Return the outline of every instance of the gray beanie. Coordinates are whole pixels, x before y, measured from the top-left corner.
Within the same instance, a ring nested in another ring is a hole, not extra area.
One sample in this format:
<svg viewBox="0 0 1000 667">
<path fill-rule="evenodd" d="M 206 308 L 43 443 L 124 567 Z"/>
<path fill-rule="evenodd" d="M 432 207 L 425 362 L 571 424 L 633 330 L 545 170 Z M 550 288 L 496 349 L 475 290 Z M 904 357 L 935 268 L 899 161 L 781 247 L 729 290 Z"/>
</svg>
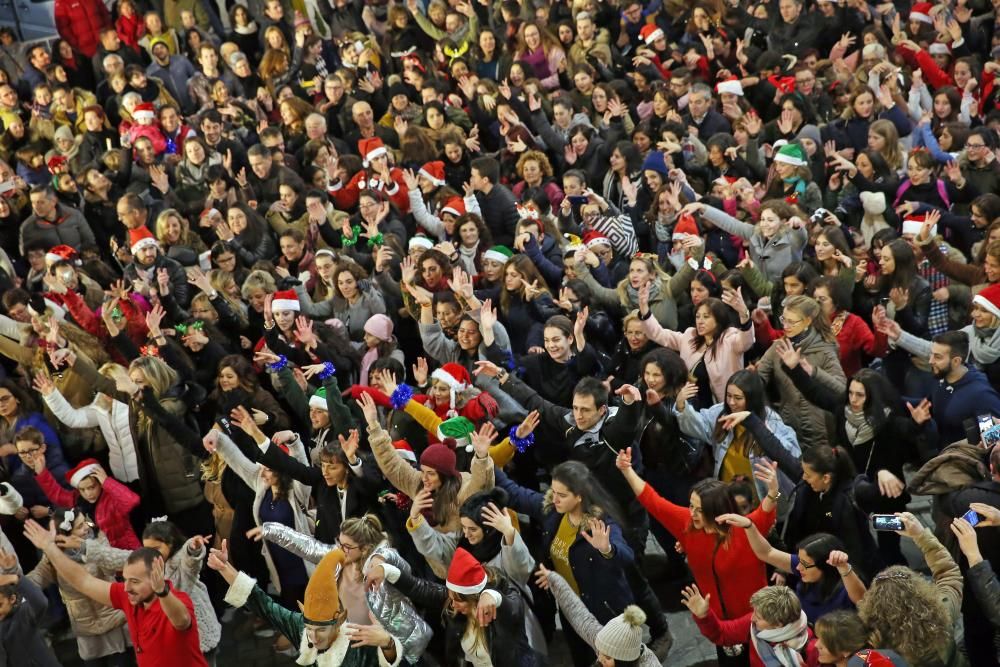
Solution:
<svg viewBox="0 0 1000 667">
<path fill-rule="evenodd" d="M 817 147 L 822 147 L 821 133 L 818 127 L 812 124 L 807 124 L 802 126 L 795 138 L 796 140 L 800 140 L 803 138 L 811 139 Z"/>
<path fill-rule="evenodd" d="M 642 625 L 646 619 L 646 615 L 638 606 L 629 605 L 622 614 L 610 620 L 596 635 L 594 644 L 597 651 L 615 660 L 626 661 L 634 661 L 640 657 L 642 650 Z"/>
</svg>

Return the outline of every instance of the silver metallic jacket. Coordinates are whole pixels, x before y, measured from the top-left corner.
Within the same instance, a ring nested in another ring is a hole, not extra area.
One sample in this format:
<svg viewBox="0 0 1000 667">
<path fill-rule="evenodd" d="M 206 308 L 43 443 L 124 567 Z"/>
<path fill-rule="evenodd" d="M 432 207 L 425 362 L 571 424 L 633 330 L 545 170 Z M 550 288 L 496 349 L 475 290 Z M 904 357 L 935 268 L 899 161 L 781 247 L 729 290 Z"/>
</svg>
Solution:
<svg viewBox="0 0 1000 667">
<path fill-rule="evenodd" d="M 383 582 L 381 586 L 366 592 L 366 597 L 369 608 L 388 633 L 400 641 L 403 648 L 403 658 L 414 665 L 423 654 L 432 636 L 432 630 L 418 613 L 409 599 L 388 582 Z M 336 546 L 318 541 L 313 537 L 276 522 L 265 522 L 262 527 L 263 539 L 283 548 L 308 562 L 317 563 Z M 367 571 L 371 559 L 376 556 L 381 557 L 386 562 L 406 572 L 410 572 L 410 566 L 395 550 L 383 542 L 375 548 L 362 570 Z"/>
</svg>

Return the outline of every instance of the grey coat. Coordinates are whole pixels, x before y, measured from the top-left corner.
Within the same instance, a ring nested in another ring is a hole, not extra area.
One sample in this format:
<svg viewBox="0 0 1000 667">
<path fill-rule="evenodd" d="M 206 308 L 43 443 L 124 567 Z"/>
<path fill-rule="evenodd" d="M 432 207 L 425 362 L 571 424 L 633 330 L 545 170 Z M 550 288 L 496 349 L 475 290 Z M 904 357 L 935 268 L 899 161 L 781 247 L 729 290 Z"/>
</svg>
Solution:
<svg viewBox="0 0 1000 667">
<path fill-rule="evenodd" d="M 782 270 L 793 261 L 801 261 L 803 248 L 808 240 L 808 234 L 804 227 L 797 229 L 786 228 L 770 239 L 765 239 L 758 226 L 741 221 L 716 208 L 706 206 L 703 211 L 703 217 L 717 227 L 748 241 L 748 249 L 751 259 L 760 271 L 773 283 L 780 284 Z"/>
</svg>

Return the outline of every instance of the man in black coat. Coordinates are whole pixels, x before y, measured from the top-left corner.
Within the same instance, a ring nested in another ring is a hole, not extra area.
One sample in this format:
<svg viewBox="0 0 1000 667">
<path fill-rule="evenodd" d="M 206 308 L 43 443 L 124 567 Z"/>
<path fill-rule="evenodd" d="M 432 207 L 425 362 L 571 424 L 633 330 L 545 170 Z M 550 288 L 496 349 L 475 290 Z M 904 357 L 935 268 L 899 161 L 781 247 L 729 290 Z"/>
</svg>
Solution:
<svg viewBox="0 0 1000 667">
<path fill-rule="evenodd" d="M 704 84 L 695 84 L 688 95 L 688 110 L 683 117 L 683 122 L 689 127 L 695 127 L 698 131 L 697 135 L 703 143 L 716 133 L 731 133 L 731 126 L 729 120 L 719 112 L 715 110 L 712 89 Z"/>
<path fill-rule="evenodd" d="M 507 187 L 499 183 L 500 171 L 499 164 L 494 158 L 483 157 L 472 160 L 470 184 L 475 191 L 483 214 L 483 221 L 490 232 L 495 244 L 509 246 L 513 245 L 515 231 L 520 218 L 517 208 L 517 199 Z"/>
</svg>

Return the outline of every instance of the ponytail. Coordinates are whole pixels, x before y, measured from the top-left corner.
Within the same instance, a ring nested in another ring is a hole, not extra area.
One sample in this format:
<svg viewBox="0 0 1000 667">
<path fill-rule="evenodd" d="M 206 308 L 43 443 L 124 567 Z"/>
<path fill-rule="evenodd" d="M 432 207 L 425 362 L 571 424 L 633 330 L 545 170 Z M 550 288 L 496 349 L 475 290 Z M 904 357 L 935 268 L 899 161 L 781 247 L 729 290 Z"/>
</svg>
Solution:
<svg viewBox="0 0 1000 667">
<path fill-rule="evenodd" d="M 820 475 L 830 474 L 832 478 L 832 487 L 850 481 L 856 474 L 856 470 L 849 452 L 844 447 L 833 447 L 822 445 L 803 451 L 801 460 L 803 464 L 808 464 Z"/>
</svg>

